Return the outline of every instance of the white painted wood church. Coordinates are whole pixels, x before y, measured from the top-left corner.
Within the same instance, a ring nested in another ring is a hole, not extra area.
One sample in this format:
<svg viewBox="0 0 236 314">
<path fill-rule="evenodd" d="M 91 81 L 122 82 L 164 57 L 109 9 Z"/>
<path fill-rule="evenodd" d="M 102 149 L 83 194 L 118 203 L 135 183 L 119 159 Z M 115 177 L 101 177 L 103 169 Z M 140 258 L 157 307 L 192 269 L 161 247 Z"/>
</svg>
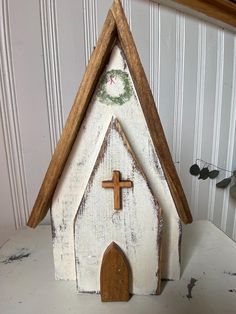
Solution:
<svg viewBox="0 0 236 314">
<path fill-rule="evenodd" d="M 181 221 L 191 223 L 192 217 L 179 179 L 172 160 L 152 95 L 131 34 L 120 3 L 115 0 L 106 20 L 104 27 L 90 61 L 66 124 L 44 179 L 28 223 L 29 227 L 36 227 L 46 214 L 51 204 L 51 216 L 53 235 L 53 248 L 56 280 L 75 280 L 78 292 L 100 293 L 100 276 L 104 252 L 113 242 L 121 249 L 130 266 L 131 276 L 129 290 L 130 294 L 147 295 L 160 293 L 160 279 L 178 279 L 180 274 Z"/>
</svg>

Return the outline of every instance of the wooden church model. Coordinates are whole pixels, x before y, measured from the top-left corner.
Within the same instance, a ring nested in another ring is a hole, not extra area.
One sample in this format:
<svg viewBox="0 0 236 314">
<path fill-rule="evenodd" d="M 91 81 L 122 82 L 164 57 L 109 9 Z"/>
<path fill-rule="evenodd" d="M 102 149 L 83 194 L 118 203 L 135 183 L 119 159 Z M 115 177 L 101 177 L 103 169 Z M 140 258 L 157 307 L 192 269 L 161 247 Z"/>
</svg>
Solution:
<svg viewBox="0 0 236 314">
<path fill-rule="evenodd" d="M 115 0 L 107 17 L 96 47 L 93 52 L 79 90 L 60 139 L 54 153 L 28 222 L 28 226 L 35 228 L 44 217 L 51 204 L 51 214 L 54 258 L 56 279 L 65 280 L 76 280 L 77 292 L 101 293 L 102 301 L 128 300 L 130 294 L 148 295 L 160 293 L 160 279 L 178 279 L 180 275 L 181 222 L 191 223 L 192 217 L 166 141 L 150 88 L 141 63 L 121 5 L 119 0 Z"/>
</svg>

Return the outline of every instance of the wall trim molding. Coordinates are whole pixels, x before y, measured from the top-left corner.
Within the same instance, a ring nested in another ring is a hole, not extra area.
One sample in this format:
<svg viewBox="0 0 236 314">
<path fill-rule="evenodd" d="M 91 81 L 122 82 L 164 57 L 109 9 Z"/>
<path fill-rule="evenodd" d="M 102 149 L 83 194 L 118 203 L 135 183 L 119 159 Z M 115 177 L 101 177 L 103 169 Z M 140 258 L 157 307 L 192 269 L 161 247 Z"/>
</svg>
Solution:
<svg viewBox="0 0 236 314">
<path fill-rule="evenodd" d="M 236 4 L 228 0 L 190 0 L 192 1 L 186 0 L 173 0 L 178 3 L 189 7 L 208 16 L 216 19 L 233 26 L 236 27 Z"/>
<path fill-rule="evenodd" d="M 150 0 L 180 11 L 191 15 L 222 27 L 230 30 L 231 31 L 236 32 L 236 4 L 228 0 L 169 0 Z"/>
</svg>

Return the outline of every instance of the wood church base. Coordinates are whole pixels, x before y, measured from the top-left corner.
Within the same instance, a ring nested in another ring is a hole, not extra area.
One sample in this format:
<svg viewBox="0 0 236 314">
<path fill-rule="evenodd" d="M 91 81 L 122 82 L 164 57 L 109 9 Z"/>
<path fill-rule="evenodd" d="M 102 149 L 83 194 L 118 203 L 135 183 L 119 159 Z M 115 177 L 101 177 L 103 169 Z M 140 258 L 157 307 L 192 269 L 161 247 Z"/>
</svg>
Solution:
<svg viewBox="0 0 236 314">
<path fill-rule="evenodd" d="M 0 304 L 0 313 L 13 313 L 22 314 L 31 313 L 34 308 L 34 314 L 48 313 L 53 314 L 75 313 L 98 314 L 109 314 L 118 313 L 123 314 L 138 313 L 155 313 L 171 314 L 176 313 L 207 314 L 211 313 L 218 314 L 235 314 L 235 300 L 236 278 L 235 274 L 236 243 L 228 237 L 211 223 L 207 221 L 198 221 L 183 227 L 182 266 L 182 275 L 180 280 L 163 282 L 165 285 L 160 296 L 139 296 L 133 295 L 129 302 L 117 303 L 102 303 L 99 294 L 75 294 L 75 281 L 65 281 L 55 280 L 53 273 L 54 272 L 50 226 L 41 225 L 35 230 L 25 229 L 17 231 L 12 238 L 0 248 L 0 289 L 1 293 Z M 193 277 L 196 281 L 189 294 L 188 287 Z"/>
</svg>

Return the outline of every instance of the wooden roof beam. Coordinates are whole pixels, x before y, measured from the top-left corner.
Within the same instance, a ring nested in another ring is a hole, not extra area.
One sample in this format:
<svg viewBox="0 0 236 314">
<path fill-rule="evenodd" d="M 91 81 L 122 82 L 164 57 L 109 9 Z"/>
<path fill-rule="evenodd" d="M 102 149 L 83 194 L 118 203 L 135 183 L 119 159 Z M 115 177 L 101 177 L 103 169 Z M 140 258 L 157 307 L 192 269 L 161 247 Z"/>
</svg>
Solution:
<svg viewBox="0 0 236 314">
<path fill-rule="evenodd" d="M 109 12 L 96 47 L 93 52 L 75 100 L 59 141 L 57 145 L 36 200 L 27 225 L 31 227 L 35 228 L 47 213 L 58 182 L 70 153 L 96 86 L 110 55 L 113 47 L 118 38 L 126 58 L 135 87 L 149 131 L 154 147 L 159 158 L 179 216 L 184 223 L 192 223 L 192 218 L 190 210 L 169 150 L 168 146 L 152 94 L 131 33 L 121 4 L 119 0 L 114 0 L 111 10 Z"/>
<path fill-rule="evenodd" d="M 113 14 L 109 11 L 100 36 L 95 49 L 92 54 L 85 73 L 68 118 L 59 141 L 53 155 L 33 208 L 27 224 L 30 227 L 35 228 L 38 224 L 45 216 L 50 206 L 53 195 L 75 140 L 89 104 L 93 93 L 103 70 L 110 56 L 111 51 L 115 43 L 117 37 L 116 24 L 113 17 Z"/>
<path fill-rule="evenodd" d="M 188 14 L 190 14 L 208 21 L 230 30 L 234 32 L 236 31 L 236 5 L 233 1 L 227 0 L 151 0 L 173 8 Z"/>
</svg>

